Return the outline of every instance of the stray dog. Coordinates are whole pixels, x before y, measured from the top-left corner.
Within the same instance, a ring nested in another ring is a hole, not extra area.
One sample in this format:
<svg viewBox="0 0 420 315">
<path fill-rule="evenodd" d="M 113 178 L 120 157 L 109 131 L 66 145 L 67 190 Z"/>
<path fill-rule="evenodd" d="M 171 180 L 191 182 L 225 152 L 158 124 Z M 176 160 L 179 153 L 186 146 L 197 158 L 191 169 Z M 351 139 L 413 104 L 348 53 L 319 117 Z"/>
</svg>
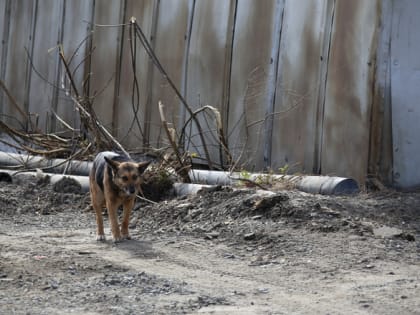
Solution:
<svg viewBox="0 0 420 315">
<path fill-rule="evenodd" d="M 128 229 L 130 214 L 133 207 L 138 192 L 141 191 L 142 175 L 151 161 L 136 163 L 126 156 L 111 152 L 101 152 L 96 157 L 89 175 L 91 202 L 96 214 L 96 221 L 97 225 L 96 236 L 96 241 L 104 241 L 105 237 L 103 223 L 102 211 L 104 206 L 107 207 L 113 241 L 116 242 L 126 239 L 131 239 Z M 123 205 L 123 216 L 120 229 L 118 221 L 118 208 Z"/>
</svg>

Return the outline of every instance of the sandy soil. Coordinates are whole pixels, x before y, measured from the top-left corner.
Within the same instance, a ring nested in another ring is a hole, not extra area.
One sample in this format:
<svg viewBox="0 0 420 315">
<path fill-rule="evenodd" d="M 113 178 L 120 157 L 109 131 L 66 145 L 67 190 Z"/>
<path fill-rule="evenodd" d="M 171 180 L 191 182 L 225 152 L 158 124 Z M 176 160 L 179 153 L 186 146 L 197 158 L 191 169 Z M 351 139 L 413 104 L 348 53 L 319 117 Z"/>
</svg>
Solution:
<svg viewBox="0 0 420 315">
<path fill-rule="evenodd" d="M 133 240 L 116 243 L 95 241 L 94 213 L 88 210 L 89 198 L 70 183 L 52 186 L 45 182 L 0 182 L 0 314 L 420 314 L 420 193 L 405 194 L 393 192 L 366 194 L 348 197 L 315 196 L 296 191 L 263 192 L 222 188 L 204 192 L 192 197 L 163 201 L 156 205 L 138 204 L 132 216 L 131 225 Z M 110 240 L 109 225 L 106 232 Z"/>
</svg>

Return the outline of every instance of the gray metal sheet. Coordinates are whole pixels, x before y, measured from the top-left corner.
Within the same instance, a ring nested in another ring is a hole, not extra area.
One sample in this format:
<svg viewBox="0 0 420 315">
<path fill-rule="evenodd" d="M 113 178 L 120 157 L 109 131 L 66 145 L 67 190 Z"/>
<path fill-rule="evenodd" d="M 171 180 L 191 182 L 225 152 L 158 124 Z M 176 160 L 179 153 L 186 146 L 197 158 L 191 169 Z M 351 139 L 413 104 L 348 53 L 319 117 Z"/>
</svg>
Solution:
<svg viewBox="0 0 420 315">
<path fill-rule="evenodd" d="M 264 132 L 264 124 L 267 108 L 272 106 L 274 95 L 281 23 L 282 23 L 283 1 L 279 0 L 265 1 L 243 0 L 238 2 L 236 18 L 231 76 L 228 129 L 228 143 L 234 159 L 238 164 L 251 169 L 262 169 L 264 165 L 264 146 L 266 139 Z M 250 46 L 254 48 L 257 44 L 258 49 L 249 50 Z"/>
<path fill-rule="evenodd" d="M 226 68 L 229 62 L 228 49 L 227 45 L 231 45 L 227 41 L 231 27 L 229 24 L 233 2 L 222 0 L 204 0 L 196 2 L 188 60 L 187 85 L 187 98 L 193 110 L 195 110 L 205 105 L 210 105 L 216 108 L 221 109 L 224 103 L 225 82 L 230 79 L 226 74 Z M 214 120 L 210 119 L 207 120 L 201 119 L 208 148 L 211 152 L 212 156 L 217 158 L 219 150 L 215 137 L 214 128 Z M 194 127 L 190 133 L 193 144 L 187 148 L 191 151 L 198 153 L 202 158 L 204 156 L 202 145 L 197 131 Z"/>
<path fill-rule="evenodd" d="M 2 78 L 17 102 L 24 111 L 28 98 L 28 82 L 26 82 L 26 75 L 28 67 L 28 60 L 25 48 L 30 49 L 32 41 L 30 41 L 33 8 L 34 2 L 11 1 L 10 21 L 9 30 L 9 35 L 2 31 L 3 41 L 2 45 L 5 50 L 4 78 Z M 4 95 L 2 107 L 2 114 L 16 118 L 23 122 L 22 118 L 16 109 L 10 105 L 8 99 Z M 15 127 L 22 127 L 14 118 L 5 117 L 5 122 Z"/>
<path fill-rule="evenodd" d="M 126 1 L 10 1 L 2 0 L 0 4 L 0 32 L 7 55 L 2 57 L 3 68 L 2 77 L 18 102 L 40 117 L 40 125 L 44 130 L 49 122 L 45 113 L 56 106 L 60 116 L 72 123 L 74 107 L 63 94 L 56 94 L 52 86 L 38 77 L 28 66 L 24 46 L 32 52 L 35 68 L 52 83 L 59 84 L 57 51 L 47 54 L 62 38 L 67 53 L 82 39 L 88 30 L 88 25 L 80 20 L 90 20 L 94 14 L 94 23 L 109 25 L 125 23 L 134 15 L 150 40 L 166 70 L 192 106 L 193 110 L 208 104 L 221 110 L 229 138 L 229 146 L 240 165 L 260 169 L 269 164 L 274 170 L 287 164 L 297 166 L 291 170 L 353 177 L 363 183 L 367 173 L 370 147 L 372 163 L 381 163 L 380 153 L 371 151 L 380 146 L 380 141 L 392 141 L 376 131 L 374 140 L 370 134 L 377 123 L 378 110 L 371 112 L 375 87 L 389 78 L 373 82 L 374 63 L 383 1 L 344 0 L 306 1 L 276 0 L 254 1 L 196 0 Z M 419 185 L 420 171 L 414 170 L 419 156 L 416 124 L 420 115 L 415 104 L 420 77 L 418 73 L 417 37 L 419 6 L 415 0 L 388 1 L 394 5 L 391 66 L 379 64 L 377 75 L 389 72 L 391 86 L 384 87 L 384 93 L 392 88 L 392 111 L 382 115 L 392 115 L 394 152 L 394 181 L 400 188 Z M 94 107 L 100 119 L 128 148 L 141 147 L 144 142 L 135 126 L 131 128 L 134 113 L 131 104 L 133 75 L 128 47 L 128 28 L 96 26 L 93 40 L 96 49 L 92 59 L 92 74 L 91 95 L 102 90 L 95 100 Z M 165 145 L 166 137 L 162 132 L 157 106 L 157 101 L 162 100 L 166 107 L 168 121 L 180 128 L 188 115 L 169 86 L 150 62 L 143 49 L 138 44 L 136 73 L 140 83 L 140 106 L 138 117 L 151 146 Z M 220 156 L 212 117 L 209 124 L 201 118 L 213 160 Z M 193 128 L 190 132 L 196 145 L 187 148 L 204 156 L 197 130 Z M 4 114 L 19 118 L 17 111 L 3 98 L 2 108 Z M 11 17 L 9 26 L 4 16 L 6 2 L 11 4 Z M 81 61 L 86 52 L 82 50 L 74 62 Z M 10 36 L 5 39 L 5 26 L 10 27 Z M 75 78 L 81 84 L 83 70 Z"/>
<path fill-rule="evenodd" d="M 94 108 L 99 118 L 103 124 L 111 130 L 113 126 L 114 114 L 115 80 L 116 81 L 118 57 L 121 39 L 120 36 L 122 31 L 121 27 L 113 27 L 111 26 L 121 24 L 121 6 L 125 3 L 121 1 L 112 2 L 112 6 L 108 1 L 95 1 L 95 9 L 94 22 L 95 24 L 93 38 L 93 45 L 96 51 L 93 53 L 91 66 L 92 80 L 90 87 L 90 92 L 91 96 L 96 95 L 94 102 Z M 108 25 L 103 27 L 97 25 Z"/>
<path fill-rule="evenodd" d="M 7 64 L 8 45 L 9 37 L 10 31 L 9 33 L 10 21 L 10 10 L 11 0 L 2 0 L 0 3 L 0 37 L 1 41 L 0 50 L 0 80 L 5 81 L 5 75 Z M 2 114 L 4 109 L 5 104 L 6 100 L 8 102 L 6 94 L 0 88 L 0 114 Z"/>
<path fill-rule="evenodd" d="M 372 98 L 373 62 L 373 58 L 376 54 L 376 28 L 378 24 L 377 1 L 337 1 L 336 4 L 328 72 L 324 117 L 321 167 L 323 174 L 352 177 L 362 183 L 366 180 L 369 145 L 371 104 Z"/>
<path fill-rule="evenodd" d="M 391 53 L 390 49 L 392 25 L 392 14 L 393 0 L 382 0 L 380 6 L 380 17 L 383 22 L 378 29 L 378 44 L 376 56 L 376 68 L 372 106 L 371 133 L 368 174 L 376 177 L 382 182 L 387 185 L 392 184 L 392 171 L 393 163 L 392 159 L 393 153 L 392 145 L 391 100 L 391 81 L 390 77 L 391 73 Z"/>
<path fill-rule="evenodd" d="M 142 148 L 144 139 L 140 135 L 145 133 L 148 127 L 145 123 L 146 117 L 146 107 L 151 87 L 150 81 L 151 75 L 151 71 L 153 66 L 149 58 L 139 40 L 137 40 L 136 51 L 136 75 L 139 86 L 139 101 L 137 104 L 136 95 L 133 103 L 133 82 L 134 78 L 132 64 L 129 42 L 129 30 L 126 26 L 124 33 L 123 46 L 121 64 L 121 79 L 118 91 L 118 97 L 115 99 L 116 103 L 114 116 L 115 128 L 115 133 L 118 137 L 125 145 L 136 148 Z M 153 22 L 156 17 L 155 14 L 159 2 L 155 1 L 133 1 L 129 0 L 125 12 L 125 23 L 129 22 L 130 18 L 134 17 L 142 29 L 145 35 L 152 44 L 151 37 Z M 135 120 L 135 113 L 136 111 L 138 120 Z"/>
<path fill-rule="evenodd" d="M 169 76 L 176 86 L 178 90 L 182 93 L 184 70 L 185 72 L 185 59 L 189 22 L 189 14 L 192 9 L 192 2 L 188 0 L 177 1 L 167 0 L 162 0 L 160 6 L 156 27 L 155 48 L 155 52 Z M 148 106 L 150 110 L 148 117 L 150 124 L 150 129 L 149 136 L 151 145 L 156 146 L 168 145 L 168 141 L 166 135 L 161 127 L 161 122 L 158 110 L 158 102 L 161 101 L 165 106 L 165 111 L 168 122 L 174 125 L 178 131 L 182 128 L 183 124 L 182 114 L 184 110 L 183 106 L 173 90 L 155 66 L 153 67 L 152 78 L 152 85 L 150 99 Z"/>
<path fill-rule="evenodd" d="M 321 60 L 324 36 L 323 32 L 326 22 L 327 2 L 305 1 L 286 1 L 281 39 L 280 56 L 278 71 L 278 78 L 273 119 L 271 166 L 275 171 L 288 165 L 291 172 L 312 172 L 314 165 L 315 135 L 318 95 L 320 83 Z"/>
<path fill-rule="evenodd" d="M 74 79 L 80 94 L 83 92 L 82 85 L 87 74 L 85 72 L 86 55 L 88 54 L 88 46 L 89 40 L 85 40 L 93 28 L 91 22 L 93 6 L 93 1 L 77 0 L 72 0 L 71 5 L 66 4 L 63 28 L 63 37 L 62 44 L 66 58 L 69 63 L 70 68 L 74 74 Z M 78 128 L 79 117 L 72 100 L 67 96 L 65 92 L 60 91 L 57 108 L 57 114 L 68 123 Z M 62 88 L 64 84 L 66 90 L 68 91 L 70 85 L 64 72 L 63 66 L 61 64 L 61 76 L 57 84 Z M 59 122 L 57 124 L 58 129 L 63 129 Z"/>
<path fill-rule="evenodd" d="M 146 35 L 156 54 L 168 74 L 180 91 L 182 86 L 186 34 L 188 26 L 188 18 L 191 1 L 171 1 L 167 0 L 156 2 L 145 1 L 144 3 L 134 2 L 127 7 L 127 14 L 135 16 L 143 31 Z M 179 123 L 180 104 L 172 89 L 152 62 L 142 46 L 138 40 L 137 45 L 137 65 L 136 74 L 140 84 L 140 106 L 138 116 L 142 126 L 143 133 L 152 146 L 156 147 L 167 143 L 166 136 L 162 131 L 160 117 L 158 111 L 158 100 L 162 101 L 166 107 L 167 118 L 169 122 Z M 138 147 L 142 146 L 144 140 L 136 126 L 130 129 L 131 124 L 126 121 L 132 121 L 133 114 L 132 103 L 132 87 L 130 79 L 128 85 L 125 81 L 121 82 L 119 101 L 119 133 L 123 138 L 129 131 L 130 137 L 126 138 L 127 142 Z M 131 58 L 128 45 L 124 46 L 122 77 L 127 78 L 132 78 Z"/>
<path fill-rule="evenodd" d="M 33 60 L 34 65 L 39 73 L 43 75 L 44 79 L 41 79 L 32 72 L 29 96 L 29 112 L 36 113 L 39 115 L 39 122 L 40 126 L 45 126 L 45 130 L 52 131 L 55 126 L 51 126 L 51 109 L 56 110 L 58 90 L 54 87 L 58 84 L 58 71 L 59 67 L 58 48 L 57 43 L 61 42 L 63 15 L 63 9 L 64 1 L 44 0 L 46 1 L 38 1 L 36 21 L 34 25 Z"/>
<path fill-rule="evenodd" d="M 393 149 L 394 158 L 393 169 L 394 184 L 398 187 L 403 188 L 411 188 L 420 186 L 420 170 L 419 166 L 420 162 L 420 108 L 419 104 L 420 94 L 420 61 L 419 57 L 420 41 L 420 35 L 419 31 L 420 25 L 420 2 L 413 0 L 400 0 L 393 2 L 394 6 L 392 29 L 391 54 L 391 74 Z"/>
</svg>

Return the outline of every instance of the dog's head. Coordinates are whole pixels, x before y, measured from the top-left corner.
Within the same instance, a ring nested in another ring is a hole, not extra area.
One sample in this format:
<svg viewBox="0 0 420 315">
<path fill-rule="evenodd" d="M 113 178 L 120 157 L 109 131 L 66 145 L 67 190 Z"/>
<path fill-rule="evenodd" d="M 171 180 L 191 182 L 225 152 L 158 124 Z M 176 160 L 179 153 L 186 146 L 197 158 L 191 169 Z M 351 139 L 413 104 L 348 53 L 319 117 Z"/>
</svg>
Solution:
<svg viewBox="0 0 420 315">
<path fill-rule="evenodd" d="M 137 194 L 141 190 L 140 186 L 142 182 L 142 175 L 151 161 L 137 163 L 130 161 L 126 161 L 122 162 L 113 160 L 109 158 L 105 157 L 106 163 L 111 167 L 113 175 L 113 181 L 116 186 L 127 196 L 132 196 Z"/>
</svg>

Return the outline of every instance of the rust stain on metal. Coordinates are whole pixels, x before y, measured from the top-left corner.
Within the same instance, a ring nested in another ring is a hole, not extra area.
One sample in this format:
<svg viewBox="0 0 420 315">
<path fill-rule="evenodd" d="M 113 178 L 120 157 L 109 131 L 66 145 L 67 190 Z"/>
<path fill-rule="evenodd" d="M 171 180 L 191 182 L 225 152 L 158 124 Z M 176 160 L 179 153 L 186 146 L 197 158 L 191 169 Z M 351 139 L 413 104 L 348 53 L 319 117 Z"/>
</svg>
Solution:
<svg viewBox="0 0 420 315">
<path fill-rule="evenodd" d="M 324 4 L 313 2 L 291 2 L 286 2 L 285 13 L 285 20 L 283 29 L 279 68 L 279 80 L 277 88 L 275 113 L 279 113 L 274 116 L 272 166 L 275 169 L 282 167 L 286 164 L 294 166 L 292 171 L 311 172 L 313 168 L 313 152 L 315 144 L 315 119 L 317 110 L 316 106 L 320 75 L 320 57 L 322 49 L 322 41 L 323 35 L 321 31 L 325 22 L 320 16 L 325 9 Z"/>
<path fill-rule="evenodd" d="M 331 49 L 331 56 L 329 62 L 329 71 L 326 97 L 322 163 L 322 173 L 330 173 L 357 178 L 359 182 L 364 183 L 368 166 L 367 162 L 368 158 L 372 77 L 373 73 L 371 65 L 374 54 L 371 50 L 373 42 L 375 38 L 377 2 L 358 1 L 340 1 L 336 2 L 335 19 Z"/>
</svg>

